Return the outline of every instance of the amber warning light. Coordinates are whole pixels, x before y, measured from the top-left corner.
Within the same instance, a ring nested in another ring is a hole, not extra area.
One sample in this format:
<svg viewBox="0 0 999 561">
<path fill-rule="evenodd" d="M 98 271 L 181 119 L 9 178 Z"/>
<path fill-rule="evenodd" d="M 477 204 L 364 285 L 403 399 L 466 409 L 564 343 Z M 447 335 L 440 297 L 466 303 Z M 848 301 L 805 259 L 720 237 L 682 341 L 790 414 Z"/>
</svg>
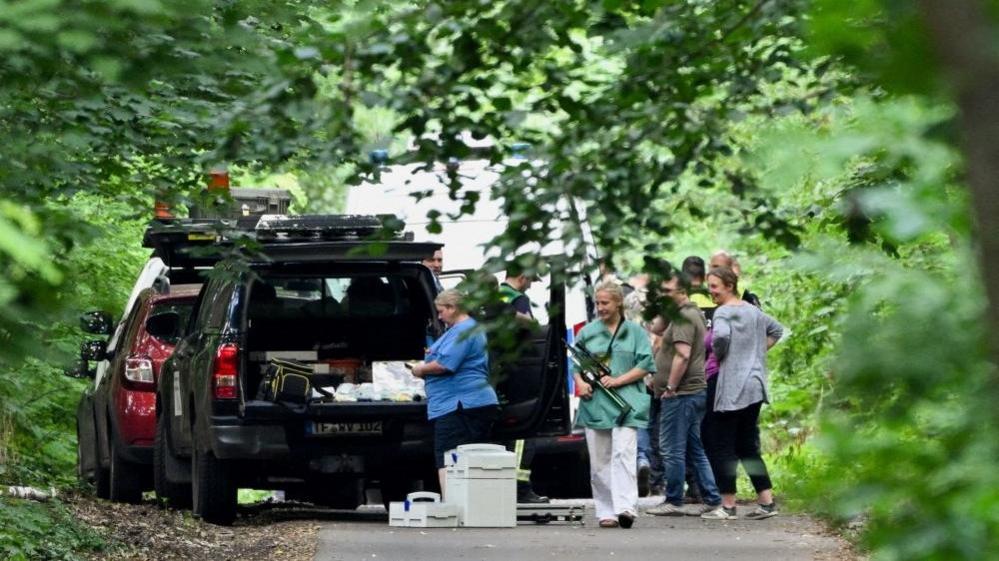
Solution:
<svg viewBox="0 0 999 561">
<path fill-rule="evenodd" d="M 230 185 L 229 171 L 217 169 L 209 172 L 208 191 L 229 191 Z"/>
<path fill-rule="evenodd" d="M 174 217 L 171 211 L 171 208 L 169 204 L 163 201 L 155 201 L 154 206 L 154 218 L 160 220 L 166 220 L 173 219 Z"/>
</svg>

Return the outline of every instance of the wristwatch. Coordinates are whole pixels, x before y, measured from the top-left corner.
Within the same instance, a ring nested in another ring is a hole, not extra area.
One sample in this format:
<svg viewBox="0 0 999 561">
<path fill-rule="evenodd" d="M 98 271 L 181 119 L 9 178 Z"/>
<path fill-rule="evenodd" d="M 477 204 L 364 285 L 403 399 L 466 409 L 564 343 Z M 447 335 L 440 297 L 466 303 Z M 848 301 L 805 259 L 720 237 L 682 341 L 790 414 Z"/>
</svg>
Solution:
<svg viewBox="0 0 999 561">
<path fill-rule="evenodd" d="M 675 388 L 672 386 L 668 384 L 667 383 L 666 388 L 667 393 L 673 393 L 675 392 Z"/>
</svg>

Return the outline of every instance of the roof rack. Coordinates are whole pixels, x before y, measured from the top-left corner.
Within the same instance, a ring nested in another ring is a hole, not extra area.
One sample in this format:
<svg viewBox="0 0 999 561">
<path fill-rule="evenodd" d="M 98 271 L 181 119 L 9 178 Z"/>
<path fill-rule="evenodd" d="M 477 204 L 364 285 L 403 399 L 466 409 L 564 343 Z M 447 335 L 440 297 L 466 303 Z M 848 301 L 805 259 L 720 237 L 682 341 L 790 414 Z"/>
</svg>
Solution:
<svg viewBox="0 0 999 561">
<path fill-rule="evenodd" d="M 230 246 L 240 240 L 251 240 L 260 244 L 265 254 L 289 258 L 309 253 L 307 247 L 290 247 L 295 246 L 310 246 L 320 243 L 350 243 L 357 246 L 373 241 L 410 243 L 415 245 L 412 232 L 402 232 L 405 224 L 393 215 L 262 215 L 231 219 L 207 218 L 156 220 L 148 227 L 143 237 L 143 246 L 154 249 L 154 255 L 160 257 L 169 267 L 211 267 L 223 257 L 223 253 L 212 249 Z"/>
<path fill-rule="evenodd" d="M 262 215 L 255 227 L 256 238 L 262 242 L 291 240 L 300 241 L 313 239 L 318 240 L 340 240 L 370 238 L 384 232 L 389 239 L 405 239 L 407 234 L 411 240 L 412 233 L 399 235 L 404 223 L 392 215 L 297 215 L 293 216 L 281 215 Z"/>
</svg>

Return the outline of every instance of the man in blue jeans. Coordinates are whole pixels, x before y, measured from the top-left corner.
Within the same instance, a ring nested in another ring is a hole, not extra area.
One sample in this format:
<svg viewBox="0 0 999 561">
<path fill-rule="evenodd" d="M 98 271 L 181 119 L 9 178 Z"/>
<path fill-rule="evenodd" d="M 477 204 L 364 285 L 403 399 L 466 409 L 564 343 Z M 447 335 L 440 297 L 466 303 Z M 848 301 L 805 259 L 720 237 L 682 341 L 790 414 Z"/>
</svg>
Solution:
<svg viewBox="0 0 999 561">
<path fill-rule="evenodd" d="M 685 476 L 685 459 L 688 454 L 695 469 L 704 505 L 699 511 L 690 513 L 709 519 L 728 519 L 729 515 L 721 506 L 721 498 L 700 438 L 700 426 L 706 410 L 706 385 L 704 371 L 704 355 L 705 323 L 699 308 L 689 300 L 690 281 L 682 271 L 671 270 L 672 277 L 662 284 L 661 291 L 676 304 L 677 309 L 668 326 L 659 317 L 653 326 L 653 331 L 662 333 L 662 341 L 655 355 L 656 373 L 654 377 L 654 394 L 660 398 L 660 446 L 666 478 L 666 499 L 662 504 L 647 510 L 649 514 L 665 516 L 684 516 L 683 503 Z"/>
</svg>

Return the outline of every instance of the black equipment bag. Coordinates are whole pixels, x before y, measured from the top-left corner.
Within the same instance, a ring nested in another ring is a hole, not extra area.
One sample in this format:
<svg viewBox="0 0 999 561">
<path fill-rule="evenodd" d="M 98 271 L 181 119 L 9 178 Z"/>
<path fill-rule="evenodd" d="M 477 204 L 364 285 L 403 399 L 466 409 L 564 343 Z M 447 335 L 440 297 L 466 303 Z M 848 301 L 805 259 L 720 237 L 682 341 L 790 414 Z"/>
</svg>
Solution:
<svg viewBox="0 0 999 561">
<path fill-rule="evenodd" d="M 271 359 L 258 388 L 257 400 L 271 401 L 292 406 L 306 407 L 312 397 L 312 386 L 311 381 L 312 369 L 310 365 L 291 360 Z"/>
</svg>

